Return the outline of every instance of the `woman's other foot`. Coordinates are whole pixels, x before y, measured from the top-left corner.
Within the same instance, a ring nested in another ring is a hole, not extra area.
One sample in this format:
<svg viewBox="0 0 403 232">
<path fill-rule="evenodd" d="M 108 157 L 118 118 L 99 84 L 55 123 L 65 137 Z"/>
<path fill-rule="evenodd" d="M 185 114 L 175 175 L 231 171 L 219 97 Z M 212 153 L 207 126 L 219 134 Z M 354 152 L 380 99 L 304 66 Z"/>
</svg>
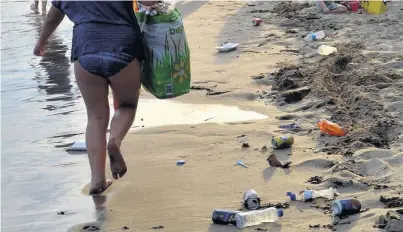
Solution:
<svg viewBox="0 0 403 232">
<path fill-rule="evenodd" d="M 112 173 L 112 177 L 115 179 L 121 178 L 126 174 L 127 170 L 126 164 L 122 155 L 119 147 L 115 140 L 111 139 L 108 143 L 107 149 L 110 160 L 110 168 Z"/>
<path fill-rule="evenodd" d="M 103 193 L 107 188 L 111 186 L 113 182 L 111 180 L 107 180 L 100 183 L 99 183 L 92 185 L 92 183 L 89 192 L 90 195 L 97 195 Z"/>
</svg>

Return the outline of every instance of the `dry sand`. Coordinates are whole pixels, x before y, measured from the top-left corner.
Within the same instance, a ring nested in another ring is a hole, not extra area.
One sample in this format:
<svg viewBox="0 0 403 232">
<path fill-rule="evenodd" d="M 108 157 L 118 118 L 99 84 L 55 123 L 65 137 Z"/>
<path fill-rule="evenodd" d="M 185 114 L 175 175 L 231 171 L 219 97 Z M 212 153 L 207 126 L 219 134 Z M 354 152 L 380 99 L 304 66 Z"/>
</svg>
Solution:
<svg viewBox="0 0 403 232">
<path fill-rule="evenodd" d="M 380 200 L 380 195 L 398 197 L 402 190 L 402 147 L 401 124 L 403 104 L 403 69 L 402 36 L 403 2 L 390 3 L 388 15 L 375 16 L 350 14 L 342 15 L 317 15 L 314 8 L 286 3 L 258 2 L 256 6 L 247 6 L 245 2 L 184 2 L 178 5 L 184 11 L 186 32 L 191 47 L 193 84 L 195 88 L 210 89 L 208 96 L 204 90 L 196 91 L 177 99 L 184 102 L 234 105 L 268 115 L 269 119 L 237 123 L 176 126 L 148 129 L 130 134 L 124 142 L 123 150 L 129 170 L 124 178 L 115 182 L 107 193 L 108 201 L 96 225 L 104 231 L 121 231 L 125 225 L 128 231 L 151 231 L 153 226 L 164 226 L 160 231 L 239 231 L 235 227 L 211 225 L 211 214 L 215 208 L 236 210 L 242 208 L 242 196 L 246 189 L 253 188 L 260 194 L 263 204 L 288 202 L 285 191 L 298 191 L 305 188 L 322 189 L 336 186 L 340 193 L 339 199 L 357 198 L 368 211 L 349 217 L 333 228 L 339 231 L 380 231 L 373 227 L 388 210 Z M 316 199 L 313 203 L 289 202 L 290 206 L 284 210 L 284 217 L 277 222 L 248 228 L 241 231 L 254 231 L 258 227 L 270 231 L 303 231 L 330 230 L 326 228 L 310 228 L 310 225 L 326 225 L 332 223 L 327 209 L 330 202 Z M 263 152 L 261 148 L 270 144 L 271 136 L 286 133 L 277 126 L 294 121 L 301 123 L 304 129 L 296 134 L 294 147 L 276 152 L 280 161 L 293 161 L 289 169 L 271 168 L 265 160 L 270 151 Z M 349 135 L 342 138 L 321 136 L 314 124 L 321 117 L 330 118 L 349 130 Z M 301 38 L 309 32 L 324 29 L 329 36 L 323 41 L 307 43 Z M 217 54 L 214 47 L 226 41 L 242 43 L 238 50 L 224 54 Z M 321 44 L 337 45 L 339 54 L 322 57 L 316 54 L 316 48 Z M 389 220 L 388 231 L 403 231 L 399 220 Z M 306 183 L 311 176 L 323 176 L 324 182 L 317 185 Z M 260 16 L 264 20 L 260 27 L 252 27 L 251 20 L 253 16 Z M 233 165 L 239 158 L 249 165 L 248 169 Z M 403 206 L 399 198 L 387 206 L 398 208 Z M 177 159 L 184 159 L 188 162 L 179 168 L 175 164 Z M 242 142 L 249 142 L 250 148 L 241 148 Z M 75 231 L 89 231 L 78 225 Z M 165 115 L 156 109 L 157 114 Z"/>
</svg>

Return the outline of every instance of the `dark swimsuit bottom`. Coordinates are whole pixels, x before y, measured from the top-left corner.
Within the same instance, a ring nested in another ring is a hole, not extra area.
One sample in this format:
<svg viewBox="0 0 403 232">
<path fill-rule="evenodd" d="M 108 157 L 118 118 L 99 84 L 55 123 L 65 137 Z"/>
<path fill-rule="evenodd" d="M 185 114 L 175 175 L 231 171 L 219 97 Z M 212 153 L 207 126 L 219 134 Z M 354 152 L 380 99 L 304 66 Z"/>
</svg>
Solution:
<svg viewBox="0 0 403 232">
<path fill-rule="evenodd" d="M 133 61 L 136 58 L 126 53 L 100 52 L 96 53 L 87 54 L 83 55 L 78 58 L 78 61 L 85 70 L 91 74 L 105 78 L 109 78 L 117 74 L 121 71 Z"/>
</svg>

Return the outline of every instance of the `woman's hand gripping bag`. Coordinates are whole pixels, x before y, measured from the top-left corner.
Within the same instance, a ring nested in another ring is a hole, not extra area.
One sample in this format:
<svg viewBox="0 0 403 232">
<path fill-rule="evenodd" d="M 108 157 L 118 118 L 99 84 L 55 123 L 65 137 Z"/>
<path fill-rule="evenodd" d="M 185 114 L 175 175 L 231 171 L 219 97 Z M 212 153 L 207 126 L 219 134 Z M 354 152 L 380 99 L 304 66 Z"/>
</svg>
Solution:
<svg viewBox="0 0 403 232">
<path fill-rule="evenodd" d="M 136 14 L 140 28 L 143 33 L 143 37 L 145 50 L 145 60 L 143 65 L 141 74 L 143 87 L 149 92 L 159 99 L 172 98 L 188 93 L 190 90 L 191 72 L 190 67 L 190 53 L 185 33 L 181 15 L 177 9 L 175 9 L 167 14 L 159 14 L 152 16 L 145 14 L 147 13 L 137 11 Z"/>
</svg>

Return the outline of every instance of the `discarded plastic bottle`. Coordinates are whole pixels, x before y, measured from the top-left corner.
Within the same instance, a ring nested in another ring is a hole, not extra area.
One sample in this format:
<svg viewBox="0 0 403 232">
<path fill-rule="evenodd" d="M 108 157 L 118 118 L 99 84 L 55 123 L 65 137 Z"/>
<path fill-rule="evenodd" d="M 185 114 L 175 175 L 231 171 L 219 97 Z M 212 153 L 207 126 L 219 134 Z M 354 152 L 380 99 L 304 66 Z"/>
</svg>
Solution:
<svg viewBox="0 0 403 232">
<path fill-rule="evenodd" d="M 301 129 L 301 125 L 300 127 L 299 125 L 295 123 L 291 123 L 291 124 L 280 125 L 281 130 L 282 129 L 297 130 Z"/>
<path fill-rule="evenodd" d="M 219 209 L 217 209 L 213 211 L 212 218 L 213 223 L 217 224 L 226 225 L 230 224 L 235 225 L 235 216 L 236 214 L 242 212 L 240 211 L 225 210 Z"/>
<path fill-rule="evenodd" d="M 330 200 L 333 200 L 335 196 L 339 195 L 340 194 L 336 191 L 338 190 L 331 187 L 329 189 L 321 190 L 306 190 L 302 191 L 299 195 L 296 194 L 291 192 L 287 192 L 286 195 L 289 196 L 290 200 L 295 201 L 306 201 L 311 200 L 317 198 L 326 198 Z"/>
<path fill-rule="evenodd" d="M 260 206 L 260 198 L 255 190 L 251 189 L 250 189 L 246 191 L 244 195 L 244 204 L 245 208 L 252 210 L 255 210 L 259 208 Z"/>
<path fill-rule="evenodd" d="M 326 37 L 326 35 L 324 31 L 322 30 L 320 31 L 319 31 L 315 33 L 308 34 L 305 38 L 305 41 L 309 41 L 307 42 L 312 41 L 321 40 Z"/>
<path fill-rule="evenodd" d="M 341 217 L 342 216 L 346 216 L 356 214 L 360 212 L 361 208 L 361 204 L 358 200 L 354 199 L 350 199 L 348 200 L 337 200 L 333 202 L 332 207 L 332 216 L 337 216 Z"/>
<path fill-rule="evenodd" d="M 245 228 L 251 226 L 258 225 L 262 223 L 269 222 L 276 222 L 279 218 L 283 216 L 283 210 L 272 207 L 273 208 L 269 208 L 262 210 L 257 210 L 246 212 L 241 212 L 236 214 L 235 217 L 236 226 L 239 228 Z"/>
<path fill-rule="evenodd" d="M 346 135 L 346 132 L 340 126 L 335 123 L 329 121 L 325 119 L 321 119 L 317 124 L 317 125 L 321 131 L 329 135 L 334 136 L 342 136 Z"/>
</svg>

